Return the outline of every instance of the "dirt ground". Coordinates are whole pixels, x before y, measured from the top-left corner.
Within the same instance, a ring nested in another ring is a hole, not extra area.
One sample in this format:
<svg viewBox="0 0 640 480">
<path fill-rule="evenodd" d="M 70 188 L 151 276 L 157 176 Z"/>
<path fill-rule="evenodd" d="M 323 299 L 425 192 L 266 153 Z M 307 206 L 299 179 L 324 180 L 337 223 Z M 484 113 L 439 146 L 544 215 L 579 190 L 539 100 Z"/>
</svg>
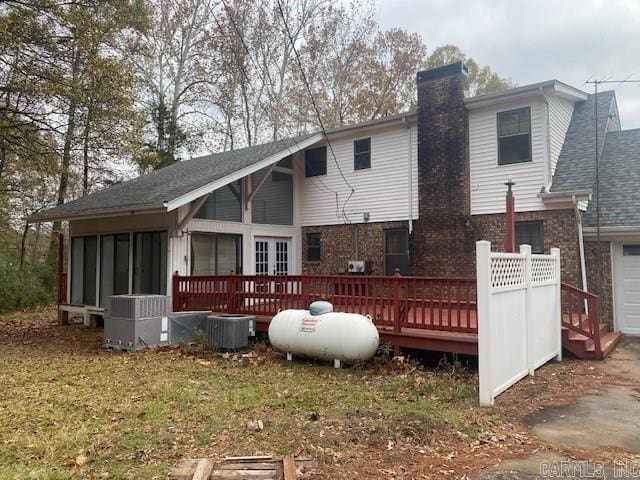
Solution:
<svg viewBox="0 0 640 480">
<path fill-rule="evenodd" d="M 634 459 L 638 434 L 635 384 L 640 368 L 640 345 L 630 342 L 606 362 L 565 361 L 549 364 L 499 397 L 492 408 L 477 407 L 477 376 L 446 364 L 437 370 L 412 363 L 379 360 L 370 365 L 334 370 L 330 365 L 316 362 L 287 362 L 263 346 L 243 358 L 213 355 L 191 348 L 129 354 L 112 353 L 101 348 L 101 331 L 76 325 L 57 327 L 52 309 L 0 316 L 0 437 L 0 478 L 166 478 L 167 471 L 184 457 L 298 453 L 315 458 L 318 466 L 304 475 L 310 479 L 473 479 L 539 478 L 540 462 L 552 460 L 603 461 L 610 467 L 615 459 Z M 599 440 L 591 445 L 566 439 L 562 432 L 590 432 L 584 436 Z M 248 431 L 247 420 L 264 419 L 264 431 Z"/>
</svg>

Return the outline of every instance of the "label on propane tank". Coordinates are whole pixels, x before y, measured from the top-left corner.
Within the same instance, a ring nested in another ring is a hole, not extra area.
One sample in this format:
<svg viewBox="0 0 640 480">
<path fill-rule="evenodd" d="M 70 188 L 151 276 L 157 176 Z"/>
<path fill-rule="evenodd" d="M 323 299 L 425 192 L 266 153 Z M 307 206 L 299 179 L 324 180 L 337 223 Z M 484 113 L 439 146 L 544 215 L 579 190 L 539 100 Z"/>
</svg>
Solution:
<svg viewBox="0 0 640 480">
<path fill-rule="evenodd" d="M 301 323 L 299 331 L 304 332 L 310 333 L 314 333 L 316 330 L 317 323 L 317 319 L 311 318 L 302 318 Z"/>
</svg>

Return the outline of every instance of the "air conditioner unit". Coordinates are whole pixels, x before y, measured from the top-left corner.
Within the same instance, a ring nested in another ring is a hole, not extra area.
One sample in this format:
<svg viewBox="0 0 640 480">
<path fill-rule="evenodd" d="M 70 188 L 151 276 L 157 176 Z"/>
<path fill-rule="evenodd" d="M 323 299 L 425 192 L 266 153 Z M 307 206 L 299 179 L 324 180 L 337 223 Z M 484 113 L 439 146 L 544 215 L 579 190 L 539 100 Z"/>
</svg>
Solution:
<svg viewBox="0 0 640 480">
<path fill-rule="evenodd" d="M 353 274 L 360 274 L 369 273 L 371 270 L 371 264 L 369 261 L 359 260 L 350 260 L 348 263 L 348 273 Z"/>
<path fill-rule="evenodd" d="M 104 328 L 104 347 L 113 349 L 130 351 L 145 348 L 161 346 L 169 343 L 169 329 L 168 314 L 170 306 L 170 297 L 158 295 L 121 295 L 108 297 L 105 305 Z"/>
<path fill-rule="evenodd" d="M 247 315 L 220 314 L 207 316 L 207 341 L 209 345 L 221 350 L 237 350 L 247 347 L 249 343 L 249 337 L 255 330 L 255 317 Z"/>
</svg>

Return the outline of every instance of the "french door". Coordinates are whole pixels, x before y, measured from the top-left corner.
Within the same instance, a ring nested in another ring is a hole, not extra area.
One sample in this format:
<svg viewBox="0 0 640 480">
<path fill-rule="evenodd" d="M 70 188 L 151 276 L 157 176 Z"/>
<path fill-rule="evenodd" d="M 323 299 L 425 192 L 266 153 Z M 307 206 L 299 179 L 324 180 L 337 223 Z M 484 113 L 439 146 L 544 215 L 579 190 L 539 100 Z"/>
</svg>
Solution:
<svg viewBox="0 0 640 480">
<path fill-rule="evenodd" d="M 256 237 L 254 242 L 255 248 L 255 273 L 258 275 L 288 275 L 291 270 L 291 238 L 286 238 Z"/>
</svg>

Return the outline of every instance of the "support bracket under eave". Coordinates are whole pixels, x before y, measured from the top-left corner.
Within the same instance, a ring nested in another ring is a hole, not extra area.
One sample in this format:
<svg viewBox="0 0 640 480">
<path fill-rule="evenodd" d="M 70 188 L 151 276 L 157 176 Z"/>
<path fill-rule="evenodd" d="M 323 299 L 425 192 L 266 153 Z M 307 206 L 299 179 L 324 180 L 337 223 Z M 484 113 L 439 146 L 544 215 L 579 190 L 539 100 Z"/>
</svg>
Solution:
<svg viewBox="0 0 640 480">
<path fill-rule="evenodd" d="M 205 194 L 192 203 L 188 211 L 178 224 L 176 228 L 177 232 L 181 232 L 197 212 L 204 204 L 207 200 L 210 194 Z"/>
<path fill-rule="evenodd" d="M 247 209 L 248 204 L 251 202 L 257 193 L 264 184 L 269 176 L 277 165 L 277 163 L 274 163 L 268 167 L 265 173 L 256 186 L 251 191 L 246 198 L 245 203 L 245 209 Z"/>
</svg>

